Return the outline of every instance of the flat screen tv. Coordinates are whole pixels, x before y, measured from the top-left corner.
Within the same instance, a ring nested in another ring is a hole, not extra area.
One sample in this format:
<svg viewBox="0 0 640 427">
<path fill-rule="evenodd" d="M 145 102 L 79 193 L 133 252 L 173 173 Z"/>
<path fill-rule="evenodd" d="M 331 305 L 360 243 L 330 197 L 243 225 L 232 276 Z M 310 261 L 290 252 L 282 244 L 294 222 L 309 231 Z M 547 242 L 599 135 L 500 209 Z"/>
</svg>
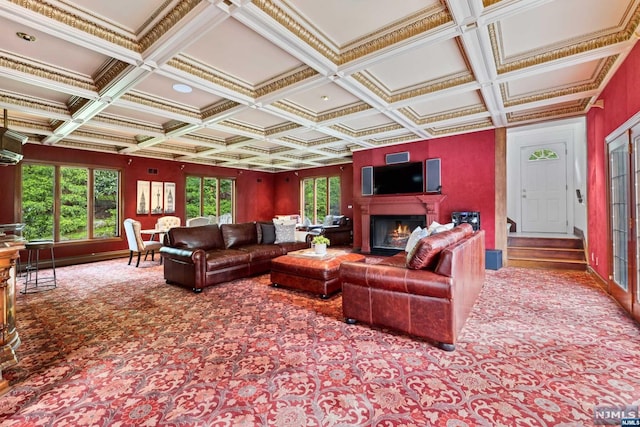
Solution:
<svg viewBox="0 0 640 427">
<path fill-rule="evenodd" d="M 373 168 L 373 195 L 393 194 L 414 193 L 424 193 L 423 162 L 408 162 L 382 166 L 377 166 Z"/>
</svg>

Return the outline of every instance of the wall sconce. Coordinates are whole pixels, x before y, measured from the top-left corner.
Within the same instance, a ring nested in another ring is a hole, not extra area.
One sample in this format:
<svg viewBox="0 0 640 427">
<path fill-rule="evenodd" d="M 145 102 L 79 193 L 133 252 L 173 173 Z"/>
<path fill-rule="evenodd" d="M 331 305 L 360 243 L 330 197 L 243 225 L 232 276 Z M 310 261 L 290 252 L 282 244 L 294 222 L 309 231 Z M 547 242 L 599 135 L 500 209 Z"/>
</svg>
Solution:
<svg viewBox="0 0 640 427">
<path fill-rule="evenodd" d="M 181 171 L 185 169 L 185 165 L 183 163 L 180 167 L 180 169 Z"/>
<path fill-rule="evenodd" d="M 131 165 L 132 164 L 132 160 L 130 157 L 127 161 L 127 165 Z"/>
<path fill-rule="evenodd" d="M 294 173 L 295 176 L 299 176 L 299 174 L 297 171 L 295 172 Z"/>
</svg>

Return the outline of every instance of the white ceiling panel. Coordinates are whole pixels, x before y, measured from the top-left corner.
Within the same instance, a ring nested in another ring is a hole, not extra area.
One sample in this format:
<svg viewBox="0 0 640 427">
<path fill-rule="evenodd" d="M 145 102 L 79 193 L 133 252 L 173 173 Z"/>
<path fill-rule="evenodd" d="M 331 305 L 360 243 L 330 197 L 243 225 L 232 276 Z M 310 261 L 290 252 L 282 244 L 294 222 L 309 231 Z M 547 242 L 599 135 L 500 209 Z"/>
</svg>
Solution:
<svg viewBox="0 0 640 427">
<path fill-rule="evenodd" d="M 8 125 L 30 136 L 30 142 L 156 158 L 273 172 L 351 162 L 351 151 L 586 114 L 639 38 L 640 0 L 486 0 L 482 1 L 390 0 L 263 0 L 259 1 L 131 0 L 22 0 L 0 3 L 0 107 L 7 109 Z M 172 90 L 173 83 L 189 83 L 193 90 L 186 94 Z M 35 37 L 35 42 L 28 42 L 16 35 L 21 31 Z"/>
</svg>

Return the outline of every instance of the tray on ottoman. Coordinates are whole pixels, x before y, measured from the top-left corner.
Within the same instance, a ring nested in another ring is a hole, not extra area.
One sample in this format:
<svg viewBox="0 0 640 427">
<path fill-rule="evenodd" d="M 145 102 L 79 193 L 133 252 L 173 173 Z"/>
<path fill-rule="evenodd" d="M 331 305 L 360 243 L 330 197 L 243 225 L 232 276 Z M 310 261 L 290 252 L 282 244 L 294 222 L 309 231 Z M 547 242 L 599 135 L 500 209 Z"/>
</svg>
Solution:
<svg viewBox="0 0 640 427">
<path fill-rule="evenodd" d="M 276 258 L 271 261 L 271 281 L 274 287 L 280 286 L 314 293 L 325 299 L 334 293 L 341 290 L 341 283 L 339 277 L 340 264 L 346 261 L 355 262 L 361 262 L 365 260 L 365 255 L 339 250 L 327 250 L 327 255 L 317 255 L 311 250 L 304 250 L 292 252 Z"/>
</svg>

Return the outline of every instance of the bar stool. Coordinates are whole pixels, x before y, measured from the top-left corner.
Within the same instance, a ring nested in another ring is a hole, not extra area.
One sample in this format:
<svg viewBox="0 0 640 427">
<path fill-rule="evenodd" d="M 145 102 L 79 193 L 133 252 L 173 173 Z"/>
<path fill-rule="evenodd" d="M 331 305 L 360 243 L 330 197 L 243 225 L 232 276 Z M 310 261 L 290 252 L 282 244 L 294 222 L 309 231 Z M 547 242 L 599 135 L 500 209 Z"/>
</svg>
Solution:
<svg viewBox="0 0 640 427">
<path fill-rule="evenodd" d="M 56 280 L 54 250 L 54 245 L 53 241 L 43 240 L 25 242 L 25 248 L 28 252 L 28 257 L 27 264 L 25 268 L 25 278 L 24 287 L 21 293 L 25 294 L 48 290 L 55 288 L 57 284 Z M 45 277 L 39 278 L 39 259 L 40 251 L 50 249 L 52 269 L 52 274 Z"/>
</svg>

